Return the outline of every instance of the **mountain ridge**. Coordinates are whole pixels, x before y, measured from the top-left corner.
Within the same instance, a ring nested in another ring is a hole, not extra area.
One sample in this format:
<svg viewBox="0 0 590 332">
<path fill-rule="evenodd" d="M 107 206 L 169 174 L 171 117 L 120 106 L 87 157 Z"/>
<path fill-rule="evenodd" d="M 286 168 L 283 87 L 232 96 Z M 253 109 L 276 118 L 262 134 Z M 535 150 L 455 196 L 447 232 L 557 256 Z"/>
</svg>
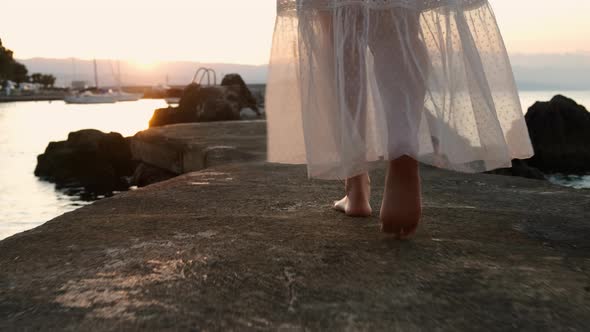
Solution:
<svg viewBox="0 0 590 332">
<path fill-rule="evenodd" d="M 566 53 L 529 54 L 513 53 L 510 57 L 518 87 L 522 90 L 590 90 L 590 53 L 586 52 Z M 261 84 L 266 82 L 269 67 L 265 64 L 255 65 L 224 63 L 210 63 L 195 61 L 164 61 L 151 64 L 140 64 L 125 60 L 120 60 L 121 76 L 124 85 L 156 85 L 160 84 L 179 85 L 185 85 L 192 81 L 194 74 L 198 68 L 203 67 L 213 68 L 218 74 L 218 83 L 225 74 L 236 72 L 240 74 L 248 84 Z M 57 77 L 57 86 L 68 86 L 72 80 L 94 81 L 93 60 L 72 58 L 62 59 L 36 57 L 27 59 L 18 59 L 18 61 L 26 65 L 30 73 L 37 72 L 50 73 Z M 117 60 L 97 59 L 100 86 L 116 86 Z"/>
</svg>

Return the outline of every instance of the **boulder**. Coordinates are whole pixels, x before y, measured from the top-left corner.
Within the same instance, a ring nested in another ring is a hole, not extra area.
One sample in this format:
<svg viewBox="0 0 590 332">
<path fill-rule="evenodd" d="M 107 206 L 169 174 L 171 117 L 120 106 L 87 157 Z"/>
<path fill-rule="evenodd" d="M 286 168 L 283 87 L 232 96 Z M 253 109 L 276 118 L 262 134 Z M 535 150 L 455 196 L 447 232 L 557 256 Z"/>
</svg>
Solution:
<svg viewBox="0 0 590 332">
<path fill-rule="evenodd" d="M 157 127 L 172 124 L 181 123 L 198 122 L 198 119 L 195 113 L 187 112 L 182 112 L 179 107 L 168 107 L 166 108 L 156 109 L 152 117 L 149 122 L 149 127 Z"/>
<path fill-rule="evenodd" d="M 146 186 L 163 181 L 165 181 L 177 176 L 177 174 L 171 172 L 148 164 L 142 162 L 139 164 L 130 180 L 130 184 L 133 186 L 143 187 Z"/>
<path fill-rule="evenodd" d="M 546 178 L 544 174 L 539 169 L 532 167 L 522 160 L 514 159 L 512 162 L 512 168 L 502 168 L 487 172 L 485 173 L 493 174 L 509 176 L 515 176 L 539 180 L 545 180 Z"/>
<path fill-rule="evenodd" d="M 254 96 L 242 78 L 239 74 L 226 74 L 222 80 L 221 86 L 232 86 L 237 88 L 238 92 L 238 97 L 241 108 L 249 108 L 253 110 L 258 114 L 260 114 L 258 108 L 258 100 Z"/>
<path fill-rule="evenodd" d="M 195 83 L 192 83 L 186 87 L 178 107 L 170 107 L 156 110 L 149 124 L 152 127 L 181 123 L 200 122 L 240 120 L 240 105 L 238 102 L 238 87 L 210 86 L 205 87 Z"/>
<path fill-rule="evenodd" d="M 240 114 L 241 106 L 238 101 L 238 96 L 237 89 L 229 87 L 203 87 L 200 92 L 202 102 L 196 106 L 196 110 L 198 122 L 227 121 L 240 120 Z"/>
<path fill-rule="evenodd" d="M 192 83 L 187 86 L 184 91 L 178 107 L 170 107 L 156 110 L 150 122 L 150 127 L 154 127 L 179 123 L 223 121 L 241 120 L 241 111 L 246 108 L 253 110 L 257 116 L 260 116 L 260 111 L 258 110 L 256 98 L 253 97 L 247 86 L 240 76 L 236 74 L 231 74 L 225 76 L 220 86 L 203 86 L 196 83 Z"/>
<path fill-rule="evenodd" d="M 535 156 L 527 160 L 527 164 L 546 173 L 582 174 L 590 172 L 590 113 L 582 106 L 578 104 L 573 100 L 558 94 L 548 102 L 536 102 L 528 111 L 525 117 L 535 153 Z"/>
<path fill-rule="evenodd" d="M 253 120 L 258 118 L 261 113 L 258 113 L 254 110 L 250 108 L 245 108 L 240 111 L 240 116 L 242 120 Z"/>
<path fill-rule="evenodd" d="M 87 192 L 98 193 L 109 193 L 116 190 L 126 190 L 128 186 L 125 177 L 133 174 L 136 164 L 132 159 L 129 143 L 121 134 L 112 132 L 107 134 L 93 129 L 88 129 L 70 133 L 66 142 L 50 142 L 44 153 L 38 156 L 38 161 L 35 171 L 35 175 L 52 182 L 56 183 L 58 187 L 83 187 Z"/>
</svg>

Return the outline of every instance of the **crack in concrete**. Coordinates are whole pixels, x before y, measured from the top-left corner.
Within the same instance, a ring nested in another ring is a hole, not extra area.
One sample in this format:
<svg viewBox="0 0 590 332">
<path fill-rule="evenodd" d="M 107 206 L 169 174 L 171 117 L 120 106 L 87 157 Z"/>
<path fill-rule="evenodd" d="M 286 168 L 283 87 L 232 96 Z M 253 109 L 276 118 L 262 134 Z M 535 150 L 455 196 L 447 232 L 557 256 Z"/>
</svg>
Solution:
<svg viewBox="0 0 590 332">
<path fill-rule="evenodd" d="M 285 277 L 286 285 L 288 292 L 288 301 L 289 304 L 288 311 L 292 313 L 296 312 L 295 308 L 295 304 L 297 300 L 297 295 L 295 289 L 295 284 L 296 274 L 293 268 L 294 267 L 285 267 L 283 271 L 284 277 Z"/>
</svg>

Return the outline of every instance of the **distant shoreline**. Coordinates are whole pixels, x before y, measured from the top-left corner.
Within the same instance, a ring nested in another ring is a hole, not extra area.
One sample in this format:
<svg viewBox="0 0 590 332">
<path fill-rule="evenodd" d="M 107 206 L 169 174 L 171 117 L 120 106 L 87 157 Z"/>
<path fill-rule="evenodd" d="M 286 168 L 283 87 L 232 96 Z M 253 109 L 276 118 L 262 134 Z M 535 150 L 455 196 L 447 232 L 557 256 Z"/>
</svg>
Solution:
<svg viewBox="0 0 590 332">
<path fill-rule="evenodd" d="M 63 100 L 65 96 L 61 95 L 56 95 L 54 94 L 50 95 L 46 95 L 40 94 L 42 95 L 35 95 L 13 96 L 0 96 L 0 103 L 14 102 L 37 101 L 56 101 Z"/>
<path fill-rule="evenodd" d="M 13 102 L 42 101 L 56 101 L 64 99 L 65 93 L 61 94 L 57 94 L 52 94 L 27 95 L 19 96 L 5 96 L 0 94 L 0 103 Z M 145 85 L 146 86 L 127 86 L 123 87 L 123 91 L 134 93 L 144 93 L 144 97 L 141 99 L 163 99 L 163 97 L 150 91 L 153 87 Z M 528 92 L 546 92 L 559 93 L 560 90 L 563 90 L 563 93 L 572 92 L 588 92 L 590 98 L 590 89 L 562 89 L 538 88 L 518 88 L 519 93 Z M 264 96 L 266 88 L 266 83 L 254 83 L 252 84 L 247 84 L 251 91 L 256 94 L 260 94 Z M 175 85 L 170 88 L 174 88 L 183 89 L 185 86 Z"/>
<path fill-rule="evenodd" d="M 63 100 L 67 92 L 53 93 L 45 93 L 25 95 L 17 95 L 5 96 L 0 90 L 0 103 L 17 102 L 42 101 L 56 101 Z M 140 99 L 163 99 L 166 97 L 162 93 L 152 90 L 153 86 L 125 86 L 121 89 L 126 92 L 135 93 L 141 93 L 145 96 Z M 266 84 L 258 84 L 247 84 L 252 93 L 264 96 Z M 184 89 L 185 86 L 176 85 L 169 88 Z M 115 89 L 115 87 L 104 87 L 106 88 Z"/>
</svg>

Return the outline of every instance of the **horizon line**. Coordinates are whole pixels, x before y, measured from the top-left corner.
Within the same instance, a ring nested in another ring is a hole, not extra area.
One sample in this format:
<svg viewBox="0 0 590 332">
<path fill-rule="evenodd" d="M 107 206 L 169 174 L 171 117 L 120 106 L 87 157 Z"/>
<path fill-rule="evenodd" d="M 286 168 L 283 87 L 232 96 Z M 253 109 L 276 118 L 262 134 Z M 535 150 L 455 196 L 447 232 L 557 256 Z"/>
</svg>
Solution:
<svg viewBox="0 0 590 332">
<path fill-rule="evenodd" d="M 15 60 L 33 60 L 37 59 L 56 60 L 70 60 L 91 61 L 95 60 L 100 61 L 113 61 L 138 62 L 144 62 L 153 64 L 162 63 L 177 63 L 188 62 L 192 63 L 215 64 L 224 65 L 231 64 L 256 67 L 268 65 L 268 62 L 264 62 L 255 64 L 251 63 L 227 62 L 206 61 L 200 60 L 174 59 L 168 59 L 144 61 L 140 59 L 124 58 L 104 58 L 72 57 L 59 57 L 37 56 L 31 57 L 16 57 Z M 511 56 L 568 56 L 566 55 L 590 56 L 590 50 L 580 50 L 576 51 L 554 52 L 507 52 Z"/>
</svg>

